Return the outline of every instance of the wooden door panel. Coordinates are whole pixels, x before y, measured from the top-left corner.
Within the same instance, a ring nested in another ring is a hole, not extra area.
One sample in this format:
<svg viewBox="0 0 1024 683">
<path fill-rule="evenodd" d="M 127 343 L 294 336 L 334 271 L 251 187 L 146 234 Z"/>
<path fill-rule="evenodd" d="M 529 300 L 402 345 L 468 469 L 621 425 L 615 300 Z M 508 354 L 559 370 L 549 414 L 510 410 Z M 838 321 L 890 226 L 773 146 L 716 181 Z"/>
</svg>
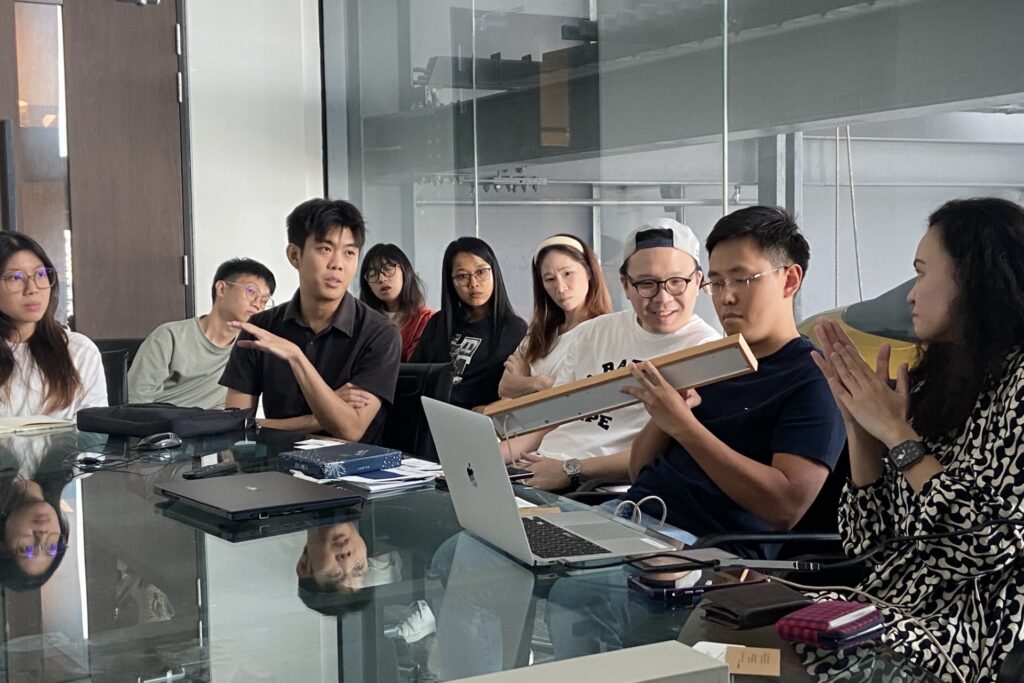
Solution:
<svg viewBox="0 0 1024 683">
<path fill-rule="evenodd" d="M 8 174 L 14 174 L 16 165 L 14 158 L 14 132 L 18 123 L 17 86 L 17 63 L 14 6 L 13 0 L 0 0 L 0 229 L 13 230 L 17 226 L 7 225 L 9 209 L 8 202 L 14 208 L 15 194 L 13 188 L 8 188 Z"/>
<path fill-rule="evenodd" d="M 185 316 L 186 310 L 182 263 L 184 252 L 181 149 L 178 95 L 175 0 L 144 6 L 107 0 L 77 0 L 64 4 L 64 31 L 75 321 L 78 330 L 95 338 L 141 337 L 160 323 Z"/>
</svg>

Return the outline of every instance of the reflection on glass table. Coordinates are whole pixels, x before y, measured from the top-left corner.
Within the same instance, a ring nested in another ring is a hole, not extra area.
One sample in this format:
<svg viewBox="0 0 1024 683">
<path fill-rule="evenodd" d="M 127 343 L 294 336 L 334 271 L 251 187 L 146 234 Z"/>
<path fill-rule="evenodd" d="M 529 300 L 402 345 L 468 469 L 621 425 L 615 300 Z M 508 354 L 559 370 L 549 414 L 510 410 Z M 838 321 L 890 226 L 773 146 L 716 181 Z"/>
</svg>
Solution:
<svg viewBox="0 0 1024 683">
<path fill-rule="evenodd" d="M 460 529 L 447 493 L 430 488 L 366 501 L 358 511 L 316 520 L 298 520 L 295 526 L 233 536 L 218 525 L 208 527 L 169 513 L 151 488 L 191 467 L 191 459 L 162 462 L 141 459 L 107 471 L 84 472 L 72 465 L 79 450 L 123 453 L 123 441 L 72 432 L 0 439 L 5 527 L 2 616 L 5 627 L 0 662 L 10 679 L 124 681 L 153 680 L 171 674 L 190 681 L 432 681 L 528 666 L 549 660 L 673 639 L 702 626 L 698 610 L 655 609 L 630 594 L 624 569 L 570 574 L 558 567 L 534 571 Z M 233 458 L 247 473 L 276 467 L 276 454 L 304 436 L 265 432 L 253 443 L 235 449 L 236 435 L 187 442 L 188 453 Z M 581 505 L 518 485 L 517 494 L 537 504 Z M 906 671 L 881 651 L 870 655 L 895 672 Z M 746 640 L 755 633 L 731 633 Z"/>
</svg>

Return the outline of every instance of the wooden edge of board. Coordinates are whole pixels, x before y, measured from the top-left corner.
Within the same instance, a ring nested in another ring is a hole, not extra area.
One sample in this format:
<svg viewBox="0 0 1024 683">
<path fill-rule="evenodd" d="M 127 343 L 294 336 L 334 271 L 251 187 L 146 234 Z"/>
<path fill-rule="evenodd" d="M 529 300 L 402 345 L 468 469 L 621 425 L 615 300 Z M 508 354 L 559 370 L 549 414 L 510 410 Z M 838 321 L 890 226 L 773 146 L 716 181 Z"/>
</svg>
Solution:
<svg viewBox="0 0 1024 683">
<path fill-rule="evenodd" d="M 631 376 L 629 366 L 571 382 L 513 399 L 503 399 L 488 405 L 482 410 L 483 414 L 493 419 L 522 408 L 565 396 Z M 721 379 L 727 379 L 758 370 L 758 363 L 745 340 L 740 333 L 728 337 L 649 359 L 652 364 L 659 369 L 664 366 L 676 364 L 682 360 L 696 358 L 732 348 L 739 350 L 747 366 L 747 370 Z M 507 437 L 521 435 L 573 421 L 588 416 L 580 414 L 566 419 L 503 435 Z M 635 403 L 635 400 L 627 399 L 623 404 L 615 406 L 616 409 Z M 698 388 L 702 385 L 686 388 Z"/>
</svg>

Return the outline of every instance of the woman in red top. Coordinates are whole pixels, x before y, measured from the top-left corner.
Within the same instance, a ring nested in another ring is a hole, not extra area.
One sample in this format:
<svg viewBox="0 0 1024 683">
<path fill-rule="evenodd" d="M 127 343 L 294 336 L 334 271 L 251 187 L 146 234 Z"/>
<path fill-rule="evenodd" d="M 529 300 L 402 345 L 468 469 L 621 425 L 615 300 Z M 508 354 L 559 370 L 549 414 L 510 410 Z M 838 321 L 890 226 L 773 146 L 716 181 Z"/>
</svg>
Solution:
<svg viewBox="0 0 1024 683">
<path fill-rule="evenodd" d="M 409 259 L 399 247 L 393 244 L 377 244 L 366 253 L 362 265 L 360 277 L 360 300 L 389 318 L 399 326 L 402 343 L 401 362 L 408 362 L 419 340 L 428 321 L 435 311 L 425 306 L 424 284 L 415 272 Z"/>
</svg>

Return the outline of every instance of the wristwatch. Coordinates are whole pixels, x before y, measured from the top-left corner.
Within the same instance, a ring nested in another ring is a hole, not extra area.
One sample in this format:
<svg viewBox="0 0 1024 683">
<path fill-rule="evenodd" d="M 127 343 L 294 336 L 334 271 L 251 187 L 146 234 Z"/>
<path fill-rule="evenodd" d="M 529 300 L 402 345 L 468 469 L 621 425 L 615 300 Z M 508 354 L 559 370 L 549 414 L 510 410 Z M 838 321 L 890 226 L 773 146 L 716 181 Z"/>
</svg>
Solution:
<svg viewBox="0 0 1024 683">
<path fill-rule="evenodd" d="M 905 470 L 918 462 L 928 453 L 928 449 L 923 442 L 919 441 L 908 440 L 901 443 L 888 450 L 888 456 L 890 461 L 895 468 L 901 471 Z"/>
<path fill-rule="evenodd" d="M 575 458 L 570 458 L 563 461 L 562 470 L 570 480 L 572 489 L 578 488 L 581 482 L 581 476 L 582 468 L 580 460 Z"/>
</svg>

